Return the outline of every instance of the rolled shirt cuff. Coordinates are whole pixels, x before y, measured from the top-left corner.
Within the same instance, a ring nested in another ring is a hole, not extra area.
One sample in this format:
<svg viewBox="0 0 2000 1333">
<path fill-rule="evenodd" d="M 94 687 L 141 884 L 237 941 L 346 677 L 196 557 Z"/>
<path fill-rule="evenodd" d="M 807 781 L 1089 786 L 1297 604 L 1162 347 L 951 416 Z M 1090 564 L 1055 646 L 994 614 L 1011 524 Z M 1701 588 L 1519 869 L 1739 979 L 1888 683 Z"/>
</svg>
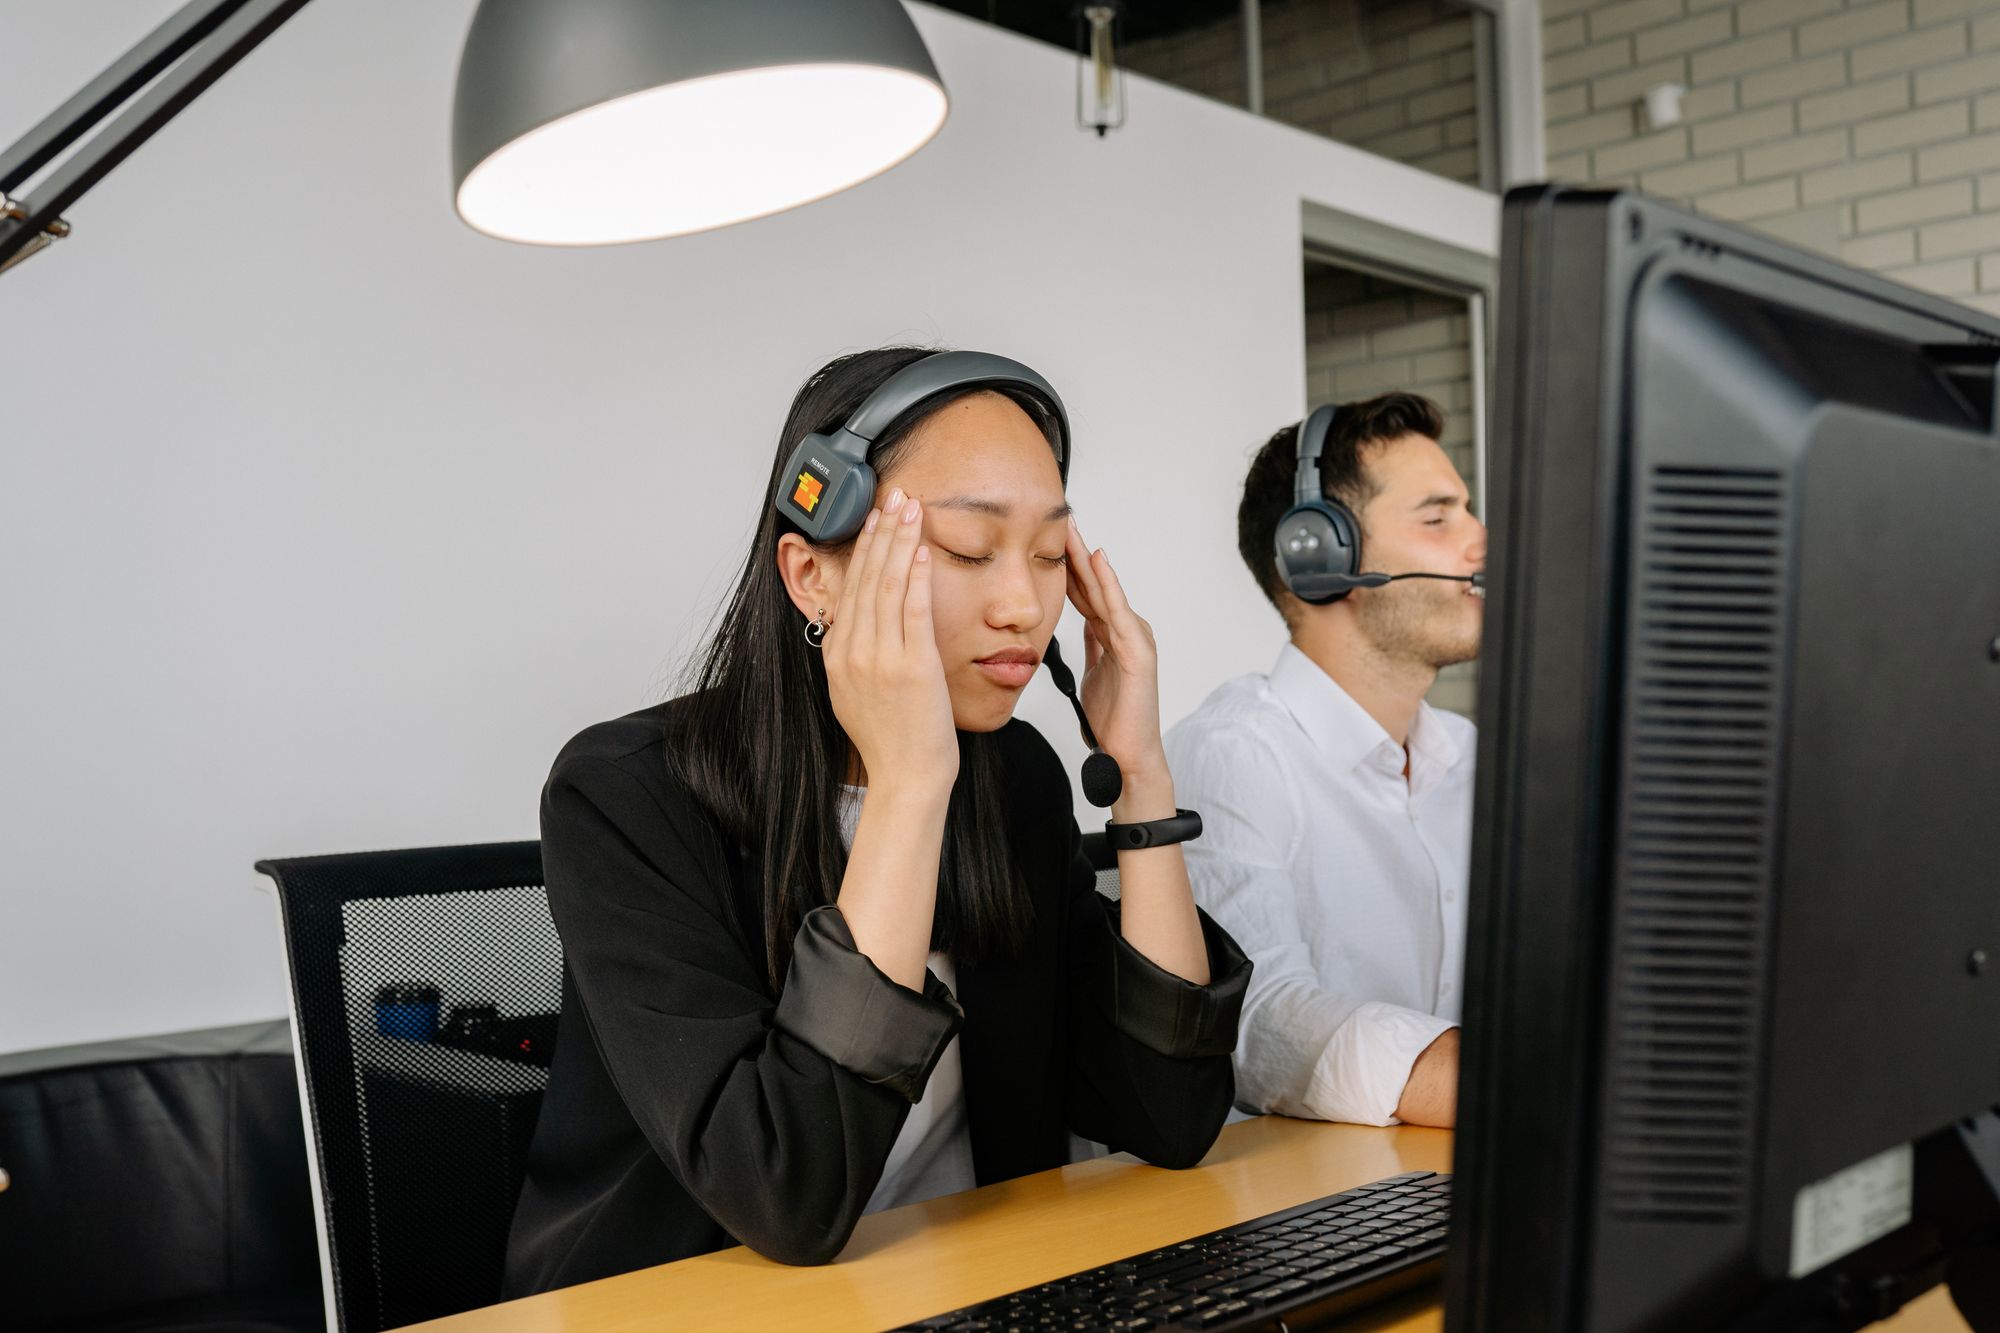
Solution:
<svg viewBox="0 0 2000 1333">
<path fill-rule="evenodd" d="M 963 1012 L 949 988 L 928 968 L 922 994 L 894 982 L 855 948 L 850 930 L 836 907 L 823 906 L 805 915 L 795 939 L 793 954 L 774 1020 L 777 1026 L 864 1080 L 887 1086 L 913 1104 L 920 1100 L 930 1074 L 963 1023 Z"/>
<path fill-rule="evenodd" d="M 1314 1114 L 1327 1120 L 1381 1126 L 1400 1123 L 1395 1114 L 1416 1059 L 1445 1031 L 1458 1024 L 1421 1011 L 1375 1000 L 1360 1005 L 1333 1033 L 1312 1072 L 1304 1100 Z"/>
<path fill-rule="evenodd" d="M 1226 1055 L 1235 1049 L 1240 1012 L 1253 965 L 1229 935 L 1204 912 L 1197 909 L 1206 947 L 1211 981 L 1199 986 L 1158 966 L 1124 939 L 1119 927 L 1119 904 L 1107 904 L 1104 946 L 1107 955 L 1096 969 L 1098 1003 L 1107 1020 L 1120 1032 L 1160 1054 L 1179 1059 Z"/>
</svg>

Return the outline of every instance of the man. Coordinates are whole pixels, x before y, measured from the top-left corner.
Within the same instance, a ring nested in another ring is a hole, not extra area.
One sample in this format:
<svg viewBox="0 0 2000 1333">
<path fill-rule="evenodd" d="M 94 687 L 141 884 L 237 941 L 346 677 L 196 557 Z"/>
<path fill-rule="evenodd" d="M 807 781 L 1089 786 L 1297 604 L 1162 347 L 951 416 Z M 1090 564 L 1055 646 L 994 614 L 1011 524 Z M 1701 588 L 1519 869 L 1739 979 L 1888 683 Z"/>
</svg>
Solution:
<svg viewBox="0 0 2000 1333">
<path fill-rule="evenodd" d="M 1299 427 L 1276 433 L 1252 459 L 1238 515 L 1240 554 L 1290 632 L 1270 674 L 1225 683 L 1165 738 L 1183 803 L 1203 812 L 1205 836 L 1187 846 L 1188 869 L 1197 899 L 1254 960 L 1236 1054 L 1237 1102 L 1257 1110 L 1369 1124 L 1454 1124 L 1473 782 L 1474 726 L 1423 701 L 1441 668 L 1477 656 L 1484 592 L 1470 582 L 1414 577 L 1309 603 L 1289 589 L 1274 557 L 1278 525 L 1294 503 Z M 1438 405 L 1414 394 L 1393 393 L 1339 408 L 1324 436 L 1319 491 L 1360 520 L 1359 572 L 1469 576 L 1485 567 L 1486 529 L 1469 511 L 1466 485 L 1438 442 L 1445 421 Z"/>
</svg>

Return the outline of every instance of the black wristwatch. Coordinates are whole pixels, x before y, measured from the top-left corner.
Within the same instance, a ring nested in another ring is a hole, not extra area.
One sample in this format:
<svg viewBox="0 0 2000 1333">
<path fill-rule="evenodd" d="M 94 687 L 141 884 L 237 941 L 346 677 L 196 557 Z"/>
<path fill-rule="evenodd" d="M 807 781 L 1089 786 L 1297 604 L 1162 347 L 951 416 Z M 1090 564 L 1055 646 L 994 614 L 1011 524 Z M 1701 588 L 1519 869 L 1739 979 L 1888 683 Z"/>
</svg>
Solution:
<svg viewBox="0 0 2000 1333">
<path fill-rule="evenodd" d="M 1174 816 L 1151 821 L 1123 824 L 1108 821 L 1103 828 L 1109 844 L 1115 850 L 1131 850 L 1169 845 L 1199 838 L 1202 831 L 1202 823 L 1198 812 L 1179 808 Z"/>
</svg>

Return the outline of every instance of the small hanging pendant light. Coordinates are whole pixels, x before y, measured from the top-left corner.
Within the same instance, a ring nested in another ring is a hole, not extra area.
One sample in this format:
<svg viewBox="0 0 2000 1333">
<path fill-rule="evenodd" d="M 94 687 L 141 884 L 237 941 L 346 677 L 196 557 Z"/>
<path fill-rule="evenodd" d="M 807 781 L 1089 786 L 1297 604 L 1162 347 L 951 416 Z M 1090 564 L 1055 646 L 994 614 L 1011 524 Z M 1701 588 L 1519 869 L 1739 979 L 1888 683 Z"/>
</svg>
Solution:
<svg viewBox="0 0 2000 1333">
<path fill-rule="evenodd" d="M 1094 130 L 1099 137 L 1125 124 L 1124 72 L 1116 65 L 1117 44 L 1121 35 L 1121 6 L 1114 3 L 1083 4 L 1078 11 L 1078 49 L 1077 116 L 1079 128 Z"/>
</svg>

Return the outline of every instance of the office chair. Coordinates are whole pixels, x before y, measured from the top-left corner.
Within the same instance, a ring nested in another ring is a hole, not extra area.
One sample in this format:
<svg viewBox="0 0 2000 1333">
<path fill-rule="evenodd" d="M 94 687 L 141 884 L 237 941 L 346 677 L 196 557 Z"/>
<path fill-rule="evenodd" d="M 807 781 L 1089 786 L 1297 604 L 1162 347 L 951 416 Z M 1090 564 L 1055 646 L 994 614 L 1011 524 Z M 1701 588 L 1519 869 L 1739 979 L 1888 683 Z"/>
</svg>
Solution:
<svg viewBox="0 0 2000 1333">
<path fill-rule="evenodd" d="M 1082 850 L 1096 872 L 1095 887 L 1098 893 L 1112 900 L 1120 899 L 1120 882 L 1115 849 L 1110 847 L 1107 835 L 1099 831 L 1081 834 Z"/>
<path fill-rule="evenodd" d="M 369 1333 L 490 1304 L 499 1298 L 505 1243 L 548 1073 L 561 997 L 562 953 L 543 889 L 539 842 L 526 842 L 261 860 L 255 868 L 276 883 L 290 971 L 300 1087 L 312 1140 L 311 1163 L 329 1327 Z"/>
<path fill-rule="evenodd" d="M 324 1318 L 304 1133 L 288 1026 L 272 1021 L 0 1055 L 0 1178 L 0 1239 L 0 1325 L 13 1333 L 91 1329 L 256 1330 L 260 1333 L 322 1333 Z"/>
</svg>

